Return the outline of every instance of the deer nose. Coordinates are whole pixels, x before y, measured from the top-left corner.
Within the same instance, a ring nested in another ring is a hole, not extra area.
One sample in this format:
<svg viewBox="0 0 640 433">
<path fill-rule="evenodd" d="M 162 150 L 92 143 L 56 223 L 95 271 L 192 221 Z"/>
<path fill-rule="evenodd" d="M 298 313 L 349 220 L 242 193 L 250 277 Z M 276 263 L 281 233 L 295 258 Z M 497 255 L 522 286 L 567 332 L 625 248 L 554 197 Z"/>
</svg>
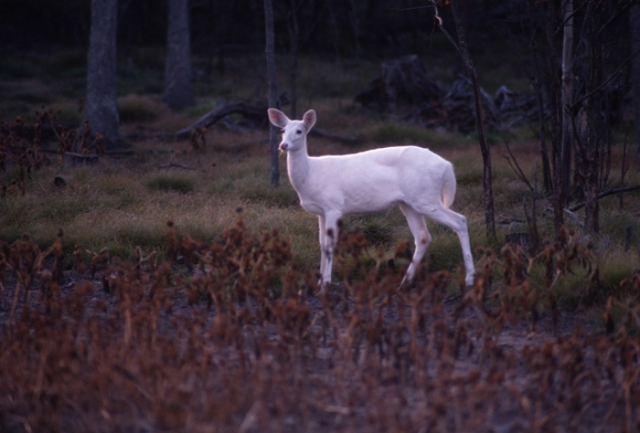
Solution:
<svg viewBox="0 0 640 433">
<path fill-rule="evenodd" d="M 284 142 L 283 142 L 279 145 L 279 149 L 283 151 L 287 151 L 289 147 L 288 143 Z"/>
</svg>

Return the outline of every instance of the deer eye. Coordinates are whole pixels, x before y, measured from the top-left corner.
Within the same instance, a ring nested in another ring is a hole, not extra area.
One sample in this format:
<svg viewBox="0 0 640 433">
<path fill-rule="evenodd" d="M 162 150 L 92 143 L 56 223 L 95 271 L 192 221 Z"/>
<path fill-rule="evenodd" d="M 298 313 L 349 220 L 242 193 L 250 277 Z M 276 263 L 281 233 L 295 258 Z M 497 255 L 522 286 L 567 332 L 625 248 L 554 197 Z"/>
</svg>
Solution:
<svg viewBox="0 0 640 433">
<path fill-rule="evenodd" d="M 296 129 L 296 134 L 300 135 L 302 132 L 299 128 L 297 131 Z"/>
</svg>

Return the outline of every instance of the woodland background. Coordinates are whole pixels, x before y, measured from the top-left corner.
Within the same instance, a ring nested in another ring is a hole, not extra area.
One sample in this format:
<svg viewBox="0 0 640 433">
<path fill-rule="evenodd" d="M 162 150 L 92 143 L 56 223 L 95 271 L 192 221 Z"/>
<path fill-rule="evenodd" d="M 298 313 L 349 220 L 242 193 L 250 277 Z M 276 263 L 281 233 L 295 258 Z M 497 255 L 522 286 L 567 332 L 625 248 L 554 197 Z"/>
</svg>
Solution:
<svg viewBox="0 0 640 433">
<path fill-rule="evenodd" d="M 637 431 L 640 425 L 640 220 L 637 106 L 639 5 L 632 0 L 392 1 L 267 0 L 263 1 L 107 0 L 53 2 L 2 0 L 0 8 L 0 431 L 297 431 Z M 296 194 L 278 170 L 277 131 L 267 129 L 266 107 L 278 105 L 293 118 L 314 107 L 319 120 L 308 146 L 312 154 L 345 153 L 412 142 L 432 149 L 454 163 L 459 184 L 454 209 L 467 217 L 478 277 L 472 288 L 463 287 L 459 242 L 449 230 L 430 223 L 433 240 L 414 285 L 397 289 L 412 248 L 404 219 L 397 210 L 344 219 L 336 260 L 335 285 L 326 296 L 317 295 L 317 219 L 300 208 Z"/>
</svg>

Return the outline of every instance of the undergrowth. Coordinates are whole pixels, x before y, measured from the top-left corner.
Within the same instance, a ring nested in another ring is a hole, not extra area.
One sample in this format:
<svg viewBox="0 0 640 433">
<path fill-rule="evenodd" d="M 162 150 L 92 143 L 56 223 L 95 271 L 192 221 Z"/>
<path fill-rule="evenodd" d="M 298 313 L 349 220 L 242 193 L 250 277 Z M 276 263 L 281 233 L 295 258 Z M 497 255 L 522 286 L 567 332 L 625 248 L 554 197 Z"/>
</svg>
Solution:
<svg viewBox="0 0 640 433">
<path fill-rule="evenodd" d="M 247 228 L 240 213 L 233 224 L 212 242 L 202 242 L 169 221 L 165 227 L 165 245 L 155 250 L 136 248 L 130 260 L 118 257 L 106 248 L 95 252 L 77 244 L 70 255 L 63 250 L 63 231 L 44 252 L 30 235 L 0 246 L 0 366 L 0 428 L 5 431 L 117 431 L 137 429 L 205 432 L 214 424 L 217 431 L 417 431 L 423 428 L 453 431 L 550 429 L 561 424 L 583 429 L 604 428 L 632 431 L 640 420 L 635 402 L 640 395 L 638 338 L 640 279 L 636 274 L 622 282 L 623 297 L 610 297 L 603 322 L 608 333 L 563 328 L 555 292 L 558 282 L 580 267 L 586 269 L 592 282 L 597 280 L 598 267 L 589 245 L 581 245 L 570 231 L 532 257 L 518 247 L 478 251 L 476 284 L 456 298 L 448 293 L 454 273 L 421 271 L 413 287 L 398 287 L 410 251 L 406 243 L 398 246 L 391 256 L 369 242 L 361 230 L 342 230 L 337 247 L 337 261 L 343 279 L 327 295 L 314 296 L 317 274 L 302 271 L 293 264 L 291 244 L 275 230 L 258 235 Z M 514 328 L 542 329 L 541 338 L 512 342 Z M 543 269 L 543 281 L 532 281 L 529 273 L 534 266 Z"/>
</svg>

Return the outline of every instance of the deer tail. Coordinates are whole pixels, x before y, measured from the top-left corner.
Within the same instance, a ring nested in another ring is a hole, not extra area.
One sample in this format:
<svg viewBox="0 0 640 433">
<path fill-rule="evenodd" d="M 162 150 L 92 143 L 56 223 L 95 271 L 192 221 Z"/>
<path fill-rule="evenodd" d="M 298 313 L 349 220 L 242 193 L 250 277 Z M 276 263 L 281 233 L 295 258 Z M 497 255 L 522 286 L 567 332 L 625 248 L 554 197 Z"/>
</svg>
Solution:
<svg viewBox="0 0 640 433">
<path fill-rule="evenodd" d="M 446 208 L 450 208 L 454 201 L 456 190 L 456 180 L 452 164 L 448 164 L 443 174 L 442 195 L 442 200 L 443 204 Z"/>
</svg>

